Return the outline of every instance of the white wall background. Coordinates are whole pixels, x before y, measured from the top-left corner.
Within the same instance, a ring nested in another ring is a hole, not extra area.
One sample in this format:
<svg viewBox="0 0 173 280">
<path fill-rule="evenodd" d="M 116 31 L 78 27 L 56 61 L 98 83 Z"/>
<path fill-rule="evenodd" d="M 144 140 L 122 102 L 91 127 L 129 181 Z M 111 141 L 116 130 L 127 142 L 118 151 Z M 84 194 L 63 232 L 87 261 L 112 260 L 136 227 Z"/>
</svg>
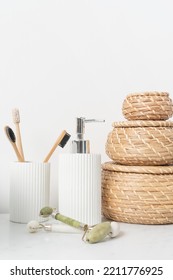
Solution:
<svg viewBox="0 0 173 280">
<path fill-rule="evenodd" d="M 132 92 L 149 90 L 168 91 L 173 98 L 173 0 L 147 0 L 143 1 L 135 0 L 30 0 L 0 0 L 0 140 L 0 212 L 8 212 L 9 206 L 9 162 L 16 160 L 15 155 L 4 133 L 3 128 L 7 124 L 14 128 L 11 115 L 11 109 L 17 106 L 20 110 L 23 145 L 26 159 L 39 161 L 43 159 L 61 131 L 65 128 L 74 137 L 75 127 L 75 117 L 80 116 L 102 118 L 106 120 L 106 124 L 88 125 L 85 138 L 91 138 L 92 151 L 101 153 L 103 161 L 108 160 L 105 154 L 104 147 L 107 135 L 110 130 L 113 121 L 123 120 L 121 109 L 122 103 L 126 95 Z M 57 160 L 58 152 L 62 152 L 59 147 L 52 158 L 51 199 L 52 206 L 56 206 L 57 200 Z M 67 151 L 68 147 L 63 151 Z"/>
</svg>

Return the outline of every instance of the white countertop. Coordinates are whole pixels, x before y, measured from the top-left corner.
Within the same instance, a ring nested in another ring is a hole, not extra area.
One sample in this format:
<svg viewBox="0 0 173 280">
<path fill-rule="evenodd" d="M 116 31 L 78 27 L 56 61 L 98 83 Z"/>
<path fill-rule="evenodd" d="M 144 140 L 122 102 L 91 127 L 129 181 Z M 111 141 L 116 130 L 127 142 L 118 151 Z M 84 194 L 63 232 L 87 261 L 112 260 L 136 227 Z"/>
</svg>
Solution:
<svg viewBox="0 0 173 280">
<path fill-rule="evenodd" d="M 156 260 L 173 260 L 173 225 L 141 225 L 120 223 L 120 234 L 116 238 L 95 244 L 90 244 L 86 243 L 81 240 L 82 234 L 60 233 L 40 231 L 33 234 L 27 232 L 25 224 L 10 223 L 8 214 L 0 214 L 0 260 L 12 260 L 21 259 L 25 260 L 32 259 L 39 260 L 46 259 L 75 260 L 79 259 L 84 260 L 138 260 L 144 259 L 147 260 L 151 259 Z"/>
</svg>

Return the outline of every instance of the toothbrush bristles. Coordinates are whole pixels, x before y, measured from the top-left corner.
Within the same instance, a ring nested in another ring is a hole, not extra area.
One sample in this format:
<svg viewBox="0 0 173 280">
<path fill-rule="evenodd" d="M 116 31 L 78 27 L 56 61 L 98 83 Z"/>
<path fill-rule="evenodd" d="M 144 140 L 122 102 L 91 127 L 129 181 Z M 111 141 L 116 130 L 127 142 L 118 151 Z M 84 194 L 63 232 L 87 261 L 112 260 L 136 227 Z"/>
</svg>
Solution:
<svg viewBox="0 0 173 280">
<path fill-rule="evenodd" d="M 12 110 L 12 112 L 13 122 L 16 123 L 20 123 L 20 118 L 19 109 L 15 108 Z"/>
<path fill-rule="evenodd" d="M 72 136 L 66 132 L 66 133 L 59 144 L 59 146 L 63 148 L 66 144 L 70 138 Z"/>
<path fill-rule="evenodd" d="M 14 144 L 16 142 L 16 138 L 14 133 L 12 129 L 8 126 L 4 126 L 6 127 L 4 128 L 7 136 L 9 140 L 11 140 Z"/>
</svg>

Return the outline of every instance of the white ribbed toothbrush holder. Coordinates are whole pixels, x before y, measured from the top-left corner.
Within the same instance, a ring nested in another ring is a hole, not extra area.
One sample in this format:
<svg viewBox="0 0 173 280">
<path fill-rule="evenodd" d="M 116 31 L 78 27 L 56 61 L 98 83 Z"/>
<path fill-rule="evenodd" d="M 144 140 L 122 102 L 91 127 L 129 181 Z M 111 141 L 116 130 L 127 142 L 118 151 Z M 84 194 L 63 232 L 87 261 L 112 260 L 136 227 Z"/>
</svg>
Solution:
<svg viewBox="0 0 173 280">
<path fill-rule="evenodd" d="M 45 206 L 49 205 L 50 189 L 50 163 L 34 162 L 12 162 L 10 168 L 10 221 L 18 223 L 27 223 L 31 220 L 43 221 L 43 218 L 40 218 L 39 215 L 40 209 Z"/>
</svg>

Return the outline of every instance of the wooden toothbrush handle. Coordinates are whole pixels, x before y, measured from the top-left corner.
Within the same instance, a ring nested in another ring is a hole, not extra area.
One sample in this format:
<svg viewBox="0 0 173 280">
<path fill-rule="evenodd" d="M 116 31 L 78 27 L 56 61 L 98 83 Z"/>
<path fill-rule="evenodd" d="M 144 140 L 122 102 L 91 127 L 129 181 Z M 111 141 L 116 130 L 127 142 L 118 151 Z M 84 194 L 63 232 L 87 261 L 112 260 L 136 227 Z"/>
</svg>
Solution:
<svg viewBox="0 0 173 280">
<path fill-rule="evenodd" d="M 24 162 L 24 156 L 22 144 L 21 136 L 19 124 L 20 123 L 16 123 L 16 142 L 19 152 L 23 159 Z"/>
<path fill-rule="evenodd" d="M 55 150 L 62 140 L 64 136 L 66 133 L 66 131 L 64 130 L 57 139 L 55 143 L 45 158 L 43 162 L 45 163 L 48 162 L 48 161 Z"/>
<path fill-rule="evenodd" d="M 20 153 L 19 152 L 19 151 L 15 143 L 11 142 L 13 143 L 11 143 L 13 147 L 19 162 L 24 162 L 24 160 Z"/>
</svg>

